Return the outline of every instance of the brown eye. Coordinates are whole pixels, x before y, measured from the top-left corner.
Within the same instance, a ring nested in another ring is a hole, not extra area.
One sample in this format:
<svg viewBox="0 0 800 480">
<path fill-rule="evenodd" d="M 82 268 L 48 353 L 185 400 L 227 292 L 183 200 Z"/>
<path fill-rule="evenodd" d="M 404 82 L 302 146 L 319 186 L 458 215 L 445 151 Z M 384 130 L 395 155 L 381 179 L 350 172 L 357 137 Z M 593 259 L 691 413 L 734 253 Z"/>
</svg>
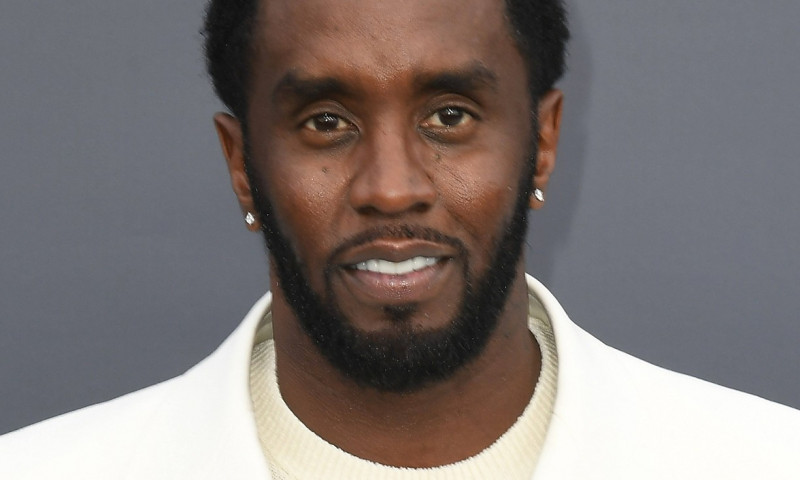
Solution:
<svg viewBox="0 0 800 480">
<path fill-rule="evenodd" d="M 347 128 L 347 122 L 337 115 L 327 112 L 311 117 L 307 122 L 305 122 L 304 127 L 314 131 L 325 132 L 331 132 Z"/>
<path fill-rule="evenodd" d="M 462 122 L 466 114 L 463 110 L 448 107 L 439 111 L 435 114 L 439 120 L 442 125 L 450 127 L 455 126 Z"/>
<path fill-rule="evenodd" d="M 468 124 L 470 122 L 474 119 L 472 115 L 462 108 L 456 107 L 447 107 L 439 109 L 435 112 L 423 122 L 423 126 L 430 128 L 452 128 Z"/>
</svg>

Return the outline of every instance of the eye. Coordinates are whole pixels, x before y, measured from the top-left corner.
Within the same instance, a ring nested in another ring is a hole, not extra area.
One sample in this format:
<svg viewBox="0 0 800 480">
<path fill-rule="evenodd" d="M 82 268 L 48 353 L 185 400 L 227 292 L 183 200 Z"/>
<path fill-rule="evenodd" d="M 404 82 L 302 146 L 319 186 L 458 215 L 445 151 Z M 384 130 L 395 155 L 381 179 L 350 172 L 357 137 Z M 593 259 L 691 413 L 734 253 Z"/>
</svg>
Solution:
<svg viewBox="0 0 800 480">
<path fill-rule="evenodd" d="M 459 107 L 446 107 L 436 111 L 423 122 L 423 127 L 434 128 L 452 128 L 468 124 L 469 123 L 474 120 L 474 117 L 464 109 Z"/>
<path fill-rule="evenodd" d="M 346 130 L 352 127 L 350 123 L 339 116 L 329 112 L 324 112 L 309 119 L 303 124 L 304 128 L 314 131 L 321 132 L 332 132 Z"/>
</svg>

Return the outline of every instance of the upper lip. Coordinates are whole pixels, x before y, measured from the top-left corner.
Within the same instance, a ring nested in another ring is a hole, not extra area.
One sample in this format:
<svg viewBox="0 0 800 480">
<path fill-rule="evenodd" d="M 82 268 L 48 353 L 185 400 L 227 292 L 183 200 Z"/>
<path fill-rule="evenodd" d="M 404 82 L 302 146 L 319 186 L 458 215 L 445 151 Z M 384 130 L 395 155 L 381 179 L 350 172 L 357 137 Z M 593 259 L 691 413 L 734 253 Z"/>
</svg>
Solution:
<svg viewBox="0 0 800 480">
<path fill-rule="evenodd" d="M 374 259 L 380 259 L 395 262 L 401 262 L 419 256 L 426 257 L 447 258 L 455 256 L 458 251 L 450 245 L 423 240 L 411 239 L 379 239 L 354 247 L 343 252 L 334 259 L 334 263 L 344 267 L 350 267 L 362 262 Z"/>
</svg>

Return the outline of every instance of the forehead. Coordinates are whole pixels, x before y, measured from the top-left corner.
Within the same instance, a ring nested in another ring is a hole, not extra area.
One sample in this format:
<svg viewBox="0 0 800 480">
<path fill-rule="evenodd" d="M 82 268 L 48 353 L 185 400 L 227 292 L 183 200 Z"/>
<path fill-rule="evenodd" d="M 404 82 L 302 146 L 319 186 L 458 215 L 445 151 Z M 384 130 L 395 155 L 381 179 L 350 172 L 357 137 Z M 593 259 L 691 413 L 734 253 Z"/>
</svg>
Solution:
<svg viewBox="0 0 800 480">
<path fill-rule="evenodd" d="M 389 85 L 390 81 L 408 74 L 424 74 L 428 71 L 481 64 L 493 69 L 507 67 L 508 62 L 521 64 L 522 60 L 511 36 L 503 0 L 408 0 L 386 1 L 364 0 L 264 0 L 261 4 L 254 34 L 254 67 L 257 76 L 279 77 L 289 71 L 301 71 L 309 74 L 366 76 Z"/>
</svg>

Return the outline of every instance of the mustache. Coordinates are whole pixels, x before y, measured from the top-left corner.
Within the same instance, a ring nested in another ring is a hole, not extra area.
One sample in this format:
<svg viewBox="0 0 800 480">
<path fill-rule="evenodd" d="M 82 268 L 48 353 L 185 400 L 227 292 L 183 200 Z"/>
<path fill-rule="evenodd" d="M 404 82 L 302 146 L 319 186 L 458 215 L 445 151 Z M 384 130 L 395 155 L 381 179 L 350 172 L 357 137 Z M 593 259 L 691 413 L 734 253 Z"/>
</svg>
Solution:
<svg viewBox="0 0 800 480">
<path fill-rule="evenodd" d="M 457 238 L 450 236 L 432 228 L 405 224 L 407 225 L 384 225 L 371 228 L 348 238 L 335 248 L 329 256 L 329 266 L 331 260 L 347 250 L 382 239 L 414 239 L 449 245 L 458 251 L 459 255 L 463 257 L 466 256 L 466 247 L 462 241 Z"/>
</svg>

